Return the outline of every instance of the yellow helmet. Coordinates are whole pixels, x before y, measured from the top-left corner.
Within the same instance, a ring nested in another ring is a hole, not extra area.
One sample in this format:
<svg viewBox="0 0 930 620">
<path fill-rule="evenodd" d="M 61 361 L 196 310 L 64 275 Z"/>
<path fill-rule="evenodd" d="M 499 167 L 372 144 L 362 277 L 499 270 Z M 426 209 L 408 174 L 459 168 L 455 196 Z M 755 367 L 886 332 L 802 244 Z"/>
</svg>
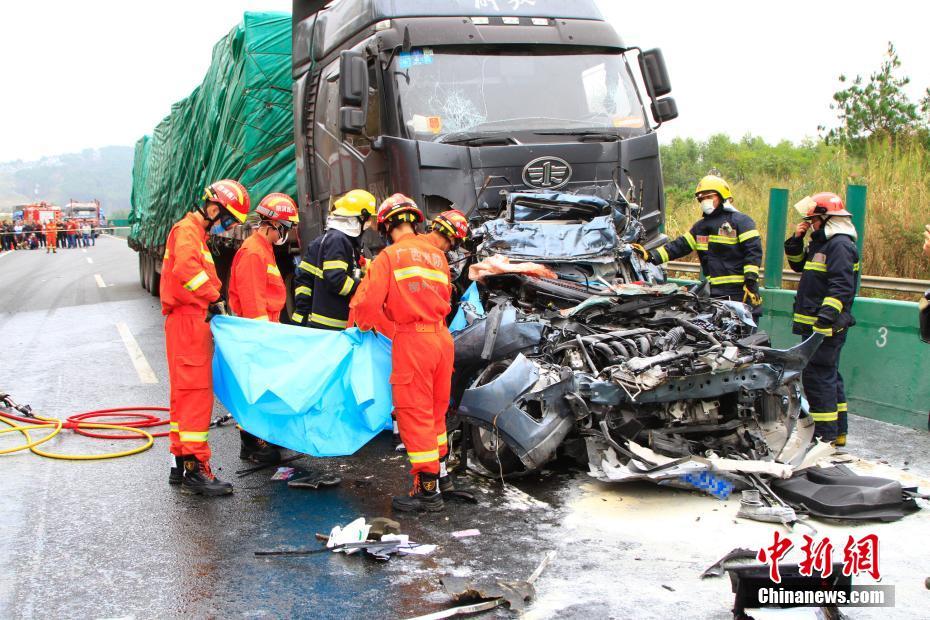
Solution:
<svg viewBox="0 0 930 620">
<path fill-rule="evenodd" d="M 376 199 L 372 194 L 365 190 L 361 189 L 353 189 L 342 196 L 334 202 L 331 212 L 336 215 L 350 217 L 361 217 L 366 211 L 369 216 L 373 216 L 377 211 L 377 206 Z"/>
<path fill-rule="evenodd" d="M 696 187 L 695 194 L 696 197 L 701 194 L 706 192 L 713 191 L 718 193 L 724 201 L 732 199 L 732 194 L 729 184 L 722 178 L 715 175 L 707 175 L 702 178 Z"/>
</svg>

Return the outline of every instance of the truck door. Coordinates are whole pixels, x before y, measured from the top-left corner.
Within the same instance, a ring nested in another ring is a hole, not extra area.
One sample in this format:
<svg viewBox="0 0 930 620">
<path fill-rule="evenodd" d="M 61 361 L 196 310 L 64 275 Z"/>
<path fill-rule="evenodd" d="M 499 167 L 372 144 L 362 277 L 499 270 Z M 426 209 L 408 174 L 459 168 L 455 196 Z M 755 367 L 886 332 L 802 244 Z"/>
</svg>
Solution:
<svg viewBox="0 0 930 620">
<path fill-rule="evenodd" d="M 313 127 L 313 140 L 315 151 L 313 155 L 314 193 L 313 200 L 318 201 L 327 210 L 332 199 L 354 188 L 370 189 L 377 195 L 376 187 L 385 183 L 386 169 L 382 155 L 373 150 L 371 141 L 381 133 L 381 111 L 379 82 L 375 62 L 369 63 L 369 92 L 365 131 L 360 135 L 346 134 L 340 130 L 339 114 L 343 104 L 340 100 L 340 62 L 338 58 L 323 69 L 319 83 L 316 111 Z"/>
</svg>

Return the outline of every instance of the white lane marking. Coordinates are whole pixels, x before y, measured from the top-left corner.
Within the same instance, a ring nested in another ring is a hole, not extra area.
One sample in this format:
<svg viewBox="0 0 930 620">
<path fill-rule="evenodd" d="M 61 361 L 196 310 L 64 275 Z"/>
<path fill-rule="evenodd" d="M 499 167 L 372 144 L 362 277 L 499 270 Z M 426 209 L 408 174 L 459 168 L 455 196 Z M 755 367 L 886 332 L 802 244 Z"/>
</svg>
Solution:
<svg viewBox="0 0 930 620">
<path fill-rule="evenodd" d="M 153 370 L 147 361 L 141 349 L 125 323 L 119 321 L 116 326 L 127 350 L 141 382 L 145 384 L 154 384 L 159 382 Z"/>
<path fill-rule="evenodd" d="M 1 258 L 7 255 L 12 253 L 12 251 L 6 251 L 1 253 L 0 254 L 0 258 Z"/>
<path fill-rule="evenodd" d="M 86 253 L 87 250 L 84 248 L 82 248 L 82 253 Z"/>
<path fill-rule="evenodd" d="M 104 288 L 107 286 L 103 280 L 100 274 L 94 274 L 94 277 L 99 288 Z"/>
<path fill-rule="evenodd" d="M 90 257 L 86 257 L 86 259 L 89 264 L 93 264 L 93 259 Z"/>
</svg>

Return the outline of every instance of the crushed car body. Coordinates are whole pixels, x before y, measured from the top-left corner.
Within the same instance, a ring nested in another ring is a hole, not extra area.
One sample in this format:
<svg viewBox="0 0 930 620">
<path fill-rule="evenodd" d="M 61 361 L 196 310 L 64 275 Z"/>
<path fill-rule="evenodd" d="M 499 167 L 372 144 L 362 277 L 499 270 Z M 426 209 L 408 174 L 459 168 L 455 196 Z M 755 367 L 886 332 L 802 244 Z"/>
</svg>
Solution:
<svg viewBox="0 0 930 620">
<path fill-rule="evenodd" d="M 806 453 L 814 424 L 803 414 L 799 376 L 822 339 L 818 334 L 788 350 L 770 349 L 766 335 L 758 331 L 745 304 L 709 298 L 699 285 L 691 289 L 666 281 L 664 271 L 639 259 L 630 246 L 643 236 L 635 205 L 626 201 L 556 193 L 512 193 L 506 196 L 499 216 L 482 223 L 475 233 L 477 270 L 484 314 L 466 306 L 467 327 L 455 334 L 458 393 L 457 414 L 472 425 L 473 454 L 487 470 L 503 474 L 537 470 L 564 452 L 587 464 L 592 475 L 604 481 L 638 479 L 673 482 L 689 472 L 708 470 L 789 477 Z M 501 260 L 533 262 L 525 274 L 506 265 L 498 270 L 483 268 Z M 539 277 L 540 266 L 556 277 Z"/>
</svg>

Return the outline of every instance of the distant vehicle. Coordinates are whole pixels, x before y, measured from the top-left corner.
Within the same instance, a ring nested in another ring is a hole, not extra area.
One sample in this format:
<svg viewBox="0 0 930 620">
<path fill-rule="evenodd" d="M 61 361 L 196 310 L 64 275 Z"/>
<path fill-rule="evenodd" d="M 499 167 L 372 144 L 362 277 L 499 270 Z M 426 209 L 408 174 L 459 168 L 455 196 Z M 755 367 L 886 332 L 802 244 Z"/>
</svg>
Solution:
<svg viewBox="0 0 930 620">
<path fill-rule="evenodd" d="M 24 206 L 22 210 L 22 219 L 24 223 L 35 225 L 43 225 L 51 220 L 61 221 L 62 217 L 62 211 L 61 207 L 55 206 L 43 201 Z"/>
<path fill-rule="evenodd" d="M 63 214 L 66 219 L 73 219 L 82 222 L 86 221 L 98 227 L 105 225 L 106 221 L 101 208 L 99 200 L 94 200 L 86 202 L 79 202 L 72 200 L 62 209 Z"/>
</svg>

